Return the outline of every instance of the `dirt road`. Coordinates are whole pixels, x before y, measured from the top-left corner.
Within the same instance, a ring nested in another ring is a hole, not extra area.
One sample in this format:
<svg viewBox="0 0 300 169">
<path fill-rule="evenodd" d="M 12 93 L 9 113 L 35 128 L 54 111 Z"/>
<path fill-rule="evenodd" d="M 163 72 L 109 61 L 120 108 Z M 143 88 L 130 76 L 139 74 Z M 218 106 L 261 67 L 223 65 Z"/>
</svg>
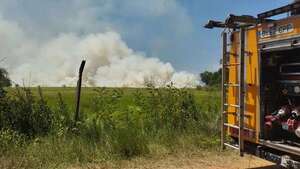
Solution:
<svg viewBox="0 0 300 169">
<path fill-rule="evenodd" d="M 131 160 L 122 161 L 118 163 L 101 165 L 89 165 L 82 168 L 107 169 L 279 169 L 279 167 L 269 162 L 256 158 L 257 157 L 246 155 L 243 159 L 236 154 L 232 152 L 227 152 L 225 153 L 219 153 L 191 154 L 171 155 L 167 155 L 159 157 L 153 158 L 149 158 L 145 157 L 141 158 L 138 158 Z"/>
</svg>

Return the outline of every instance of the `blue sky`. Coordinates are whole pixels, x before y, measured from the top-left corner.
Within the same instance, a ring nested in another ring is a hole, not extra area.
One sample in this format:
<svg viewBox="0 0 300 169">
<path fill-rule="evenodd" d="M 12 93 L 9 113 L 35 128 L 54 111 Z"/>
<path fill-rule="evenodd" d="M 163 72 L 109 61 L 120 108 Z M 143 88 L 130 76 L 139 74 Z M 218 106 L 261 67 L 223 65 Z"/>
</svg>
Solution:
<svg viewBox="0 0 300 169">
<path fill-rule="evenodd" d="M 189 61 L 185 61 L 185 64 L 189 64 L 188 68 L 193 72 L 197 72 L 197 70 L 203 71 L 205 69 L 212 69 L 216 67 L 220 58 L 221 45 L 220 40 L 220 29 L 212 30 L 207 30 L 200 26 L 206 23 L 208 19 L 220 20 L 224 20 L 230 13 L 238 15 L 256 15 L 261 12 L 282 6 L 287 4 L 292 1 L 286 0 L 183 0 L 178 2 L 183 5 L 188 12 L 189 16 L 191 17 L 196 28 L 190 36 L 189 41 L 185 44 L 183 44 L 187 50 L 192 50 L 188 54 Z M 176 64 L 175 60 L 175 65 L 182 69 L 185 65 L 180 64 Z M 178 56 L 183 60 L 182 56 Z"/>
<path fill-rule="evenodd" d="M 221 52 L 220 34 L 221 30 L 207 30 L 202 27 L 209 19 L 220 20 L 224 20 L 230 13 L 235 14 L 255 15 L 263 11 L 268 10 L 288 4 L 292 0 L 50 0 L 0 0 L 0 38 L 6 40 L 0 41 L 0 56 L 8 56 L 6 68 L 15 75 L 34 66 L 34 62 L 38 56 L 41 63 L 45 59 L 40 55 L 44 55 L 45 51 L 54 41 L 59 40 L 63 37 L 68 36 L 80 42 L 90 35 L 109 32 L 114 32 L 122 38 L 120 43 L 124 42 L 131 50 L 136 51 L 149 58 L 157 57 L 164 63 L 169 62 L 176 71 L 185 71 L 197 74 L 205 70 L 217 70 Z M 38 70 L 49 67 L 49 73 L 52 66 L 43 65 L 35 69 Z M 23 69 L 17 65 L 25 62 L 31 60 L 28 64 L 22 65 Z M 65 47 L 63 42 L 61 46 L 57 46 L 58 49 Z M 70 51 L 71 56 L 75 52 Z M 39 54 L 35 51 L 41 51 Z M 102 63 L 99 63 L 100 68 Z"/>
<path fill-rule="evenodd" d="M 224 20 L 229 13 L 238 14 L 244 14 L 255 15 L 263 11 L 275 8 L 289 3 L 289 0 L 217 0 L 178 0 L 177 2 L 184 8 L 191 20 L 192 24 L 192 30 L 180 39 L 175 39 L 175 42 L 169 41 L 171 45 L 158 51 L 147 45 L 133 42 L 135 39 L 127 36 L 126 38 L 130 46 L 138 50 L 143 50 L 150 54 L 154 53 L 157 54 L 162 60 L 171 62 L 176 69 L 190 71 L 196 73 L 208 69 L 208 70 L 215 69 L 218 65 L 221 48 L 220 47 L 220 34 L 221 30 L 218 29 L 214 30 L 207 30 L 202 27 L 209 19 Z M 155 32 L 158 32 L 157 36 L 163 36 L 172 39 L 172 29 L 166 32 L 163 31 L 159 28 L 153 25 L 148 28 Z M 161 32 L 164 35 L 160 35 Z"/>
</svg>

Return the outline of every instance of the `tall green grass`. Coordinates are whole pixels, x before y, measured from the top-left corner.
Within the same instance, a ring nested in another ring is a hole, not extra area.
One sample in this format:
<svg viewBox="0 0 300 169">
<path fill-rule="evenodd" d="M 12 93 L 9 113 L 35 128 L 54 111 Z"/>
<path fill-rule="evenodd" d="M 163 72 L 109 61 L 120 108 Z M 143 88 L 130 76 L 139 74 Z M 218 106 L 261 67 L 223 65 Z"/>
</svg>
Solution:
<svg viewBox="0 0 300 169">
<path fill-rule="evenodd" d="M 73 118 L 74 88 L 46 88 L 42 91 L 34 88 L 29 88 L 8 89 L 8 93 L 3 95 L 0 99 L 0 128 L 0 168 L 63 168 L 72 164 L 99 163 L 108 160 L 128 159 L 137 156 L 146 156 L 160 152 L 172 152 L 185 149 L 213 149 L 218 145 L 219 103 L 219 98 L 216 91 L 203 91 L 188 89 L 178 89 L 171 87 L 165 88 L 128 89 L 108 88 L 84 88 L 83 93 L 83 104 L 80 115 L 80 121 L 74 123 Z"/>
</svg>

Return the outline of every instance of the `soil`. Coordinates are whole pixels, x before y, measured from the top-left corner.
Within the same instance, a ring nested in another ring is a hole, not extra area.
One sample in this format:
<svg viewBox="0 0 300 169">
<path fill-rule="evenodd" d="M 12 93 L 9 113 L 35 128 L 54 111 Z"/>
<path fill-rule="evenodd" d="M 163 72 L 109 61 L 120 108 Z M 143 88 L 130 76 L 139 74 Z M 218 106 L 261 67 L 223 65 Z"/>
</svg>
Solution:
<svg viewBox="0 0 300 169">
<path fill-rule="evenodd" d="M 137 158 L 131 160 L 127 160 L 121 161 L 117 163 L 97 164 L 92 164 L 87 166 L 81 167 L 74 167 L 77 168 L 81 168 L 104 169 L 278 169 L 281 168 L 272 163 L 258 158 L 253 156 L 247 155 L 244 157 L 240 157 L 235 153 L 231 152 L 219 153 L 214 152 L 212 153 L 197 153 L 174 155 L 165 155 L 160 157 L 152 158 L 154 157 L 149 158 L 145 157 Z"/>
</svg>

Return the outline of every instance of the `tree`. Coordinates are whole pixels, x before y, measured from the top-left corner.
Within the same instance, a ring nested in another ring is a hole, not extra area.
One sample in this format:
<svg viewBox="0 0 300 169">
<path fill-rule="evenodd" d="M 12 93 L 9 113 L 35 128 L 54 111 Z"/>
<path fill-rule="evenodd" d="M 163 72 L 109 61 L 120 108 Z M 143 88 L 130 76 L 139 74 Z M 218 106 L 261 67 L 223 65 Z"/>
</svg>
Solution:
<svg viewBox="0 0 300 169">
<path fill-rule="evenodd" d="M 0 87 L 7 87 L 11 86 L 11 80 L 9 78 L 8 73 L 4 68 L 0 68 Z"/>
<path fill-rule="evenodd" d="M 222 75 L 222 70 L 221 67 L 218 71 L 214 72 L 212 72 L 206 71 L 200 74 L 201 79 L 203 83 L 205 83 L 206 86 L 215 87 L 217 87 L 221 85 Z"/>
</svg>

